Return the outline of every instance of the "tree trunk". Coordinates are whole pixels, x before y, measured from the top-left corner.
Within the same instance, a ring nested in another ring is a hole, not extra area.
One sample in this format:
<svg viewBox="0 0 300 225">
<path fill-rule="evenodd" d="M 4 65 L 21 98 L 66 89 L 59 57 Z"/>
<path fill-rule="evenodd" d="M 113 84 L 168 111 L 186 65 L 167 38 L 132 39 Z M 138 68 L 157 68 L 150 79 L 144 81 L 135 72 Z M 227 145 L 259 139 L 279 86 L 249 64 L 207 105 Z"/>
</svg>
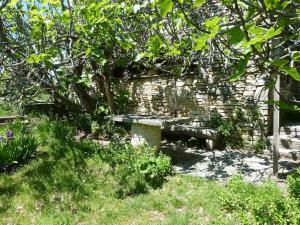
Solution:
<svg viewBox="0 0 300 225">
<path fill-rule="evenodd" d="M 80 83 L 76 83 L 72 85 L 76 94 L 79 99 L 80 103 L 85 109 L 87 112 L 91 112 L 95 110 L 96 108 L 96 103 L 97 103 L 95 99 L 88 94 L 84 85 Z"/>
<path fill-rule="evenodd" d="M 92 60 L 91 63 L 91 65 L 94 71 L 94 76 L 93 80 L 96 81 L 97 85 L 98 85 L 99 89 L 103 94 L 105 98 L 109 109 L 110 115 L 113 115 L 114 113 L 114 106 L 113 93 L 111 89 L 111 85 L 110 76 L 106 74 L 103 75 L 98 72 L 99 67 L 98 66 L 96 62 Z"/>
<path fill-rule="evenodd" d="M 108 76 L 104 76 L 104 83 L 106 95 L 108 106 L 110 114 L 111 115 L 115 114 L 114 113 L 114 108 L 113 93 L 111 89 L 111 84 L 110 80 Z"/>
<path fill-rule="evenodd" d="M 87 112 L 91 112 L 95 110 L 96 108 L 96 100 L 91 96 L 89 94 L 87 90 L 87 87 L 85 86 L 81 83 L 73 83 L 72 86 L 74 88 L 74 92 L 75 92 L 80 102 L 80 103 Z M 82 73 L 83 73 L 84 63 L 83 64 L 80 60 L 77 65 L 74 68 L 74 75 L 78 77 L 81 77 Z"/>
</svg>

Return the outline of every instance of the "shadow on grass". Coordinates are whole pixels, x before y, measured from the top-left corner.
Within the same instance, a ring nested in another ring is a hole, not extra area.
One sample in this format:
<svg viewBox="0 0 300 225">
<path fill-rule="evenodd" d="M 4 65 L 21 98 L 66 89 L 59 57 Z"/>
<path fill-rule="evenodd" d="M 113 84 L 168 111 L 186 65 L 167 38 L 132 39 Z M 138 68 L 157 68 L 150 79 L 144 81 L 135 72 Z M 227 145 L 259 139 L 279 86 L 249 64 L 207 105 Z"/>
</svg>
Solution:
<svg viewBox="0 0 300 225">
<path fill-rule="evenodd" d="M 33 196 L 37 201 L 42 201 L 45 206 L 52 204 L 56 196 L 62 193 L 66 193 L 79 204 L 80 196 L 85 196 L 89 194 L 88 187 L 86 187 L 86 183 L 94 181 L 94 177 L 92 177 L 86 168 L 86 160 L 92 155 L 83 150 L 88 148 L 87 144 L 81 143 L 67 143 L 63 146 L 59 144 L 48 153 L 40 154 L 38 159 L 25 166 L 15 174 L 11 175 L 5 174 L 0 174 L 0 213 L 5 213 L 12 205 L 15 196 L 23 194 Z"/>
</svg>

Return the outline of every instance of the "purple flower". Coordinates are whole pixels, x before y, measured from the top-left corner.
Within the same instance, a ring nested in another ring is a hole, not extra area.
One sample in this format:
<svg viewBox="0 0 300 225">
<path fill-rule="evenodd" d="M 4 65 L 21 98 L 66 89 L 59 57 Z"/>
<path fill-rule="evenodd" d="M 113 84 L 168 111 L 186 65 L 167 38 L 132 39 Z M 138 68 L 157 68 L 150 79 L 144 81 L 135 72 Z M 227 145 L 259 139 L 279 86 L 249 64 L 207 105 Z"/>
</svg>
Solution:
<svg viewBox="0 0 300 225">
<path fill-rule="evenodd" d="M 9 139 L 13 139 L 14 137 L 14 135 L 12 131 L 10 130 L 8 130 L 6 134 L 7 138 Z"/>
<path fill-rule="evenodd" d="M 4 140 L 4 138 L 1 134 L 0 137 L 0 142 Z"/>
</svg>

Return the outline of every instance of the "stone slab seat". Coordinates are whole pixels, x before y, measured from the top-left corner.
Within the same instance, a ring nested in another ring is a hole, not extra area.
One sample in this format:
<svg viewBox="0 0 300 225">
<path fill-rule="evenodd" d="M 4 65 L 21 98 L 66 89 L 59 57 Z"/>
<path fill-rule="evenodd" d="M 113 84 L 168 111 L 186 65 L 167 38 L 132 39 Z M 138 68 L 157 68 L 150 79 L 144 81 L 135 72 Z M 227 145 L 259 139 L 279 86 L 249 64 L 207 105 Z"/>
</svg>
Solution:
<svg viewBox="0 0 300 225">
<path fill-rule="evenodd" d="M 218 134 L 216 130 L 207 128 L 199 127 L 194 126 L 186 124 L 180 124 L 176 125 L 164 126 L 163 131 L 167 133 L 170 133 L 178 135 L 183 135 L 190 136 L 194 137 L 201 138 L 205 139 L 206 145 L 206 149 L 211 150 L 215 149 L 217 145 L 218 138 Z"/>
<path fill-rule="evenodd" d="M 161 147 L 161 131 L 163 127 L 170 126 L 175 124 L 186 123 L 190 122 L 190 118 L 187 117 L 175 118 L 168 116 L 139 115 L 130 114 L 126 115 L 120 115 L 109 117 L 104 117 L 115 122 L 131 123 L 131 142 L 133 146 L 137 146 L 145 142 L 149 144 L 150 146 L 155 147 L 159 151 Z"/>
</svg>

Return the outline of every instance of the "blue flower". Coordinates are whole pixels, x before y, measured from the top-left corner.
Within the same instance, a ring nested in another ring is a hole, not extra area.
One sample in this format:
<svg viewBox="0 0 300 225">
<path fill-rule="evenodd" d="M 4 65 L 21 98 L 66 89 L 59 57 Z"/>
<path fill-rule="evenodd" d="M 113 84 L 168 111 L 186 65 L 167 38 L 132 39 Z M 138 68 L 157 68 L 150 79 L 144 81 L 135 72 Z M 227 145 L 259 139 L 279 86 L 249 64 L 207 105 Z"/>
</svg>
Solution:
<svg viewBox="0 0 300 225">
<path fill-rule="evenodd" d="M 4 140 L 4 138 L 1 134 L 0 137 L 0 142 Z"/>
<path fill-rule="evenodd" d="M 6 134 L 7 138 L 9 139 L 13 139 L 14 137 L 13 131 L 9 130 L 8 130 Z"/>
</svg>

